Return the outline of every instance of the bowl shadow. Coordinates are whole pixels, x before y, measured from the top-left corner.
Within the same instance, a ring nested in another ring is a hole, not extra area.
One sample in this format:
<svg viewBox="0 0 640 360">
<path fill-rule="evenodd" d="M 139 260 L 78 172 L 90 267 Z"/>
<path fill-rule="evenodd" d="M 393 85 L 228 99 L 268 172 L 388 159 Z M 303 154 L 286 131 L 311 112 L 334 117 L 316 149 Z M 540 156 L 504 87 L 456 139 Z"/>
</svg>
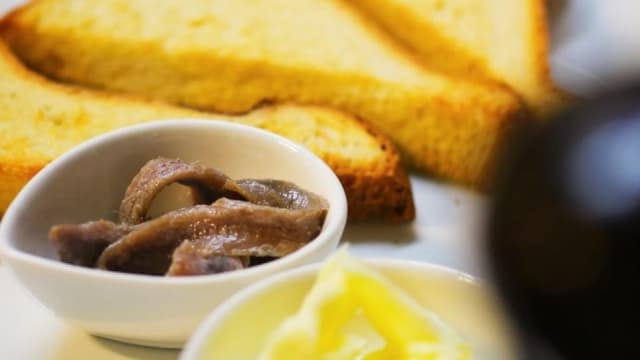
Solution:
<svg viewBox="0 0 640 360">
<path fill-rule="evenodd" d="M 408 245 L 416 241 L 418 237 L 414 224 L 392 225 L 381 223 L 370 222 L 364 223 L 349 224 L 345 229 L 341 242 L 360 243 L 392 243 L 398 245 Z"/>
<path fill-rule="evenodd" d="M 73 330 L 66 333 L 60 345 L 55 357 L 56 359 L 75 360 L 86 360 L 91 353 L 91 359 L 96 360 L 119 359 L 152 360 L 177 360 L 181 351 L 177 350 L 155 348 L 128 344 L 95 336 L 90 335 L 82 331 Z M 95 348 L 102 348 L 101 351 Z"/>
</svg>

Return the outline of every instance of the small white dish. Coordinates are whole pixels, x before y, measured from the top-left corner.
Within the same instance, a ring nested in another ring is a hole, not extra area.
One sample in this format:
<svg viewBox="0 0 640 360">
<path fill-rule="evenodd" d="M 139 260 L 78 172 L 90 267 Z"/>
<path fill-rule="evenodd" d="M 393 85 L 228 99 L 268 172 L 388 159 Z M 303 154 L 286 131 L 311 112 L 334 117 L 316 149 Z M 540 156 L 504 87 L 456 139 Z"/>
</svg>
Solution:
<svg viewBox="0 0 640 360">
<path fill-rule="evenodd" d="M 516 359 L 516 350 L 510 325 L 497 298 L 487 285 L 464 273 L 444 267 L 427 263 L 404 260 L 386 259 L 369 259 L 364 261 L 406 292 L 424 307 L 432 311 L 468 340 L 474 348 L 474 359 L 494 360 L 499 359 Z M 214 310 L 198 328 L 181 354 L 180 360 L 256 360 L 269 335 L 285 318 L 296 313 L 314 281 L 321 264 L 313 264 L 284 272 L 264 280 L 235 294 Z"/>
<path fill-rule="evenodd" d="M 21 282 L 39 301 L 63 319 L 95 335 L 142 345 L 176 348 L 182 346 L 201 320 L 222 301 L 246 286 L 278 272 L 322 260 L 336 248 L 344 229 L 347 215 L 346 198 L 341 184 L 330 168 L 310 151 L 280 136 L 252 127 L 221 121 L 179 119 L 144 124 L 121 129 L 89 140 L 53 161 L 32 179 L 11 204 L 0 224 L 0 256 Z M 119 203 L 130 180 L 145 162 L 158 156 L 171 157 L 215 167 L 233 178 L 269 178 L 286 180 L 325 197 L 330 207 L 321 233 L 311 242 L 292 254 L 262 265 L 233 272 L 203 276 L 171 278 L 120 273 L 86 268 L 60 262 L 47 236 L 50 226 L 62 223 L 79 223 L 102 218 L 115 220 Z"/>
</svg>

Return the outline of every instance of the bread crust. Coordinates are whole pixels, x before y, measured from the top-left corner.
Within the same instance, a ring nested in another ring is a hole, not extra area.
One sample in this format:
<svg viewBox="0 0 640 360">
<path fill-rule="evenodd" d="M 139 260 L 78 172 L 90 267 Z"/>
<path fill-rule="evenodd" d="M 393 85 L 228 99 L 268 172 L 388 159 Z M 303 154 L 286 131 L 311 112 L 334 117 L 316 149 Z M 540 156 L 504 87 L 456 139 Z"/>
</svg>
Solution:
<svg viewBox="0 0 640 360">
<path fill-rule="evenodd" d="M 378 165 L 376 170 L 371 170 L 357 173 L 343 168 L 337 163 L 333 163 L 333 168 L 345 189 L 348 205 L 349 214 L 359 214 L 352 220 L 364 220 L 381 217 L 377 214 L 379 208 L 386 208 L 384 219 L 389 223 L 397 224 L 406 222 L 415 218 L 415 208 L 410 180 L 404 167 L 400 155 L 395 146 L 386 136 L 362 119 L 356 118 L 371 136 L 376 138 L 380 147 L 386 154 L 382 163 Z"/>
</svg>

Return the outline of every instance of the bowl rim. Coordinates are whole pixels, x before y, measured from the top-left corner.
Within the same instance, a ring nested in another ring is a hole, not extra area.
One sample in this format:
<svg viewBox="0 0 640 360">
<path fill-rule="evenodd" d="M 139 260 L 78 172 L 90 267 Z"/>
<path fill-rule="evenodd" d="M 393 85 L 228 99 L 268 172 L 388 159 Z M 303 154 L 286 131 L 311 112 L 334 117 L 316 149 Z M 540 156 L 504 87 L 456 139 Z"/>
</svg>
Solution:
<svg viewBox="0 0 640 360">
<path fill-rule="evenodd" d="M 284 284 L 315 273 L 320 269 L 323 263 L 313 263 L 285 271 L 268 277 L 240 290 L 225 300 L 209 313 L 200 323 L 187 342 L 180 354 L 179 360 L 198 360 L 197 356 L 201 353 L 208 337 L 214 329 L 218 328 L 238 307 L 272 287 Z M 377 257 L 365 257 L 353 256 L 357 259 L 375 268 L 391 268 L 403 271 L 430 272 L 437 276 L 442 276 L 484 288 L 489 288 L 488 283 L 477 277 L 457 269 L 434 263 L 397 258 Z"/>
<path fill-rule="evenodd" d="M 249 279 L 264 272 L 285 269 L 287 263 L 296 262 L 318 250 L 336 236 L 341 237 L 347 218 L 347 202 L 344 189 L 333 170 L 320 158 L 304 146 L 275 133 L 253 126 L 221 119 L 185 118 L 173 118 L 162 120 L 155 120 L 116 129 L 91 138 L 73 147 L 49 163 L 32 178 L 21 190 L 9 206 L 0 224 L 0 259 L 5 258 L 5 262 L 11 267 L 13 261 L 34 266 L 43 271 L 54 271 L 76 276 L 82 276 L 119 281 L 160 285 L 164 284 L 171 285 L 179 284 L 188 285 L 196 285 L 235 279 Z M 275 144 L 286 147 L 309 158 L 315 168 L 326 173 L 333 186 L 338 190 L 334 199 L 329 199 L 332 218 L 327 217 L 328 222 L 317 237 L 298 250 L 286 256 L 267 263 L 236 271 L 209 275 L 174 277 L 164 277 L 108 271 L 68 264 L 57 260 L 28 253 L 16 248 L 9 240 L 10 227 L 16 220 L 16 209 L 21 206 L 28 194 L 43 187 L 42 183 L 50 176 L 55 174 L 62 165 L 91 150 L 100 144 L 118 141 L 121 137 L 134 136 L 156 131 L 168 131 L 173 128 L 188 129 L 198 129 L 203 127 L 215 130 L 249 133 L 267 139 Z"/>
</svg>

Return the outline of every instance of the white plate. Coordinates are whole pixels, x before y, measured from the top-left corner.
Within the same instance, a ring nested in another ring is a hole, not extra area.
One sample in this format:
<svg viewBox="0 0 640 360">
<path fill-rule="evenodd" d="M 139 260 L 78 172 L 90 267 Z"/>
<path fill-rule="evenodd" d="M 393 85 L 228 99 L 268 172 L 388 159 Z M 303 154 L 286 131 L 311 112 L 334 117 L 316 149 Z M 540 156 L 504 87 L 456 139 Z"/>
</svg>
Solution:
<svg viewBox="0 0 640 360">
<path fill-rule="evenodd" d="M 383 256 L 421 260 L 453 267 L 481 277 L 486 275 L 480 235 L 486 201 L 482 196 L 453 186 L 442 184 L 417 176 L 411 176 L 417 208 L 417 222 L 407 226 L 365 225 L 351 225 L 346 228 L 345 240 L 352 242 L 352 253 L 363 256 Z M 605 2 L 593 0 L 553 0 L 552 63 L 553 74 L 561 86 L 578 94 L 589 95 L 604 84 L 603 78 L 622 78 L 630 73 L 640 71 L 640 35 L 640 22 L 633 22 L 633 14 L 640 14 L 640 2 L 632 0 L 610 0 Z M 160 360 L 177 358 L 178 352 L 126 345 L 93 337 L 60 321 L 19 286 L 4 267 L 0 264 L 0 359 L 33 360 L 63 359 L 68 360 L 101 359 L 149 359 Z M 24 1 L 20 0 L 1 0 L 0 14 Z"/>
</svg>

